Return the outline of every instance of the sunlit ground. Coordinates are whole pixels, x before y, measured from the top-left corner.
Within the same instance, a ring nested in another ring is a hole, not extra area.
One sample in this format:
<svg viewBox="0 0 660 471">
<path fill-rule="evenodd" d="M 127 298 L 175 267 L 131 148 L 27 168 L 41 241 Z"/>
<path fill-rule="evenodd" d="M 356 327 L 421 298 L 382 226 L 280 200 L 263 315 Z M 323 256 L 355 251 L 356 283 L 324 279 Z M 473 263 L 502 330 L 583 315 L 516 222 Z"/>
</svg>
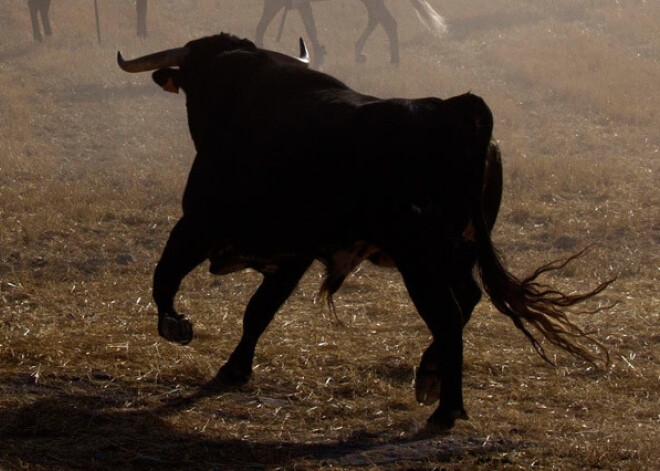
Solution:
<svg viewBox="0 0 660 471">
<path fill-rule="evenodd" d="M 523 275 L 549 261 L 592 246 L 580 261 L 546 281 L 568 292 L 585 290 L 612 276 L 618 280 L 589 307 L 618 303 L 611 309 L 573 319 L 607 346 L 612 363 L 599 369 L 555 350 L 557 368 L 545 364 L 524 337 L 484 299 L 465 331 L 465 401 L 470 418 L 444 436 L 417 436 L 432 409 L 414 402 L 413 373 L 430 338 L 396 273 L 364 264 L 346 283 L 335 298 L 340 324 L 317 296 L 321 268 L 312 268 L 259 343 L 253 383 L 239 391 L 208 396 L 196 395 L 200 385 L 212 378 L 234 348 L 240 334 L 242 312 L 260 277 L 252 272 L 212 278 L 205 265 L 185 280 L 177 303 L 195 324 L 196 340 L 183 348 L 158 338 L 150 288 L 152 272 L 169 233 L 180 214 L 179 202 L 194 152 L 187 128 L 184 97 L 163 93 L 148 76 L 123 74 L 114 63 L 117 48 L 129 57 L 170 47 L 222 30 L 253 38 L 261 1 L 213 0 L 149 2 L 149 40 L 136 39 L 134 2 L 100 2 L 102 43 L 98 46 L 92 1 L 66 0 L 51 7 L 54 37 L 33 44 L 25 2 L 4 2 L 0 19 L 0 424 L 0 467 L 8 469 L 185 469 L 302 468 L 427 469 L 654 469 L 660 461 L 660 366 L 660 209 L 659 25 L 660 5 L 655 1 L 555 0 L 431 1 L 449 21 L 450 33 L 440 40 L 426 33 L 406 1 L 388 2 L 399 23 L 402 64 L 390 67 L 386 36 L 378 30 L 367 45 L 367 64 L 354 64 L 354 44 L 367 18 L 356 0 L 336 0 L 314 4 L 320 38 L 329 53 L 324 69 L 359 91 L 386 97 L 449 96 L 470 90 L 486 98 L 496 117 L 495 133 L 504 153 L 505 189 L 501 214 L 493 237 L 513 272 Z M 293 54 L 304 28 L 295 10 L 288 15 L 280 44 L 275 41 L 281 15 L 270 25 L 266 45 Z"/>
</svg>

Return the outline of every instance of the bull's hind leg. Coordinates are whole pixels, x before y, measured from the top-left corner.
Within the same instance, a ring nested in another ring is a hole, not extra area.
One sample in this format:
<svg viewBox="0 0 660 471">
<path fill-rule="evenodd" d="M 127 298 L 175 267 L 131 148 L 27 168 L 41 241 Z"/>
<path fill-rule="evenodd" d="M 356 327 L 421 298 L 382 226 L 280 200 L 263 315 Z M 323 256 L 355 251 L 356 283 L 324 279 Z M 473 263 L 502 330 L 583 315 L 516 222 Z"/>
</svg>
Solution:
<svg viewBox="0 0 660 471">
<path fill-rule="evenodd" d="M 461 311 L 462 322 L 464 327 L 468 323 L 475 308 L 482 296 L 482 292 L 479 286 L 470 272 L 462 274 L 462 275 L 459 279 L 455 280 L 452 286 L 453 291 Z"/>
<path fill-rule="evenodd" d="M 153 296 L 157 306 L 159 315 L 158 328 L 159 334 L 168 340 L 186 344 L 192 340 L 192 324 L 176 312 L 174 304 L 174 298 L 184 277 L 207 258 L 209 251 L 209 238 L 205 230 L 193 220 L 184 216 L 176 225 L 172 231 L 163 253 L 155 271 L 153 286 Z"/>
<path fill-rule="evenodd" d="M 457 418 L 468 418 L 463 405 L 462 390 L 462 332 L 463 322 L 459 305 L 451 285 L 451 276 L 438 271 L 450 266 L 429 253 L 415 255 L 408 253 L 402 262 L 399 257 L 398 265 L 411 298 L 417 309 L 429 328 L 433 336 L 433 342 L 423 355 L 416 377 L 416 397 L 419 402 L 430 405 L 439 400 L 439 406 L 429 419 L 430 423 L 445 428 L 451 428 Z M 450 260 L 444 257 L 445 262 Z"/>
<path fill-rule="evenodd" d="M 227 362 L 220 370 L 213 383 L 224 385 L 238 385 L 246 383 L 251 375 L 255 351 L 258 340 L 274 317 L 277 311 L 290 295 L 311 263 L 311 260 L 304 259 L 279 268 L 277 272 L 265 274 L 262 283 L 249 302 L 244 315 L 243 324 L 243 332 L 241 340 Z"/>
<path fill-rule="evenodd" d="M 452 288 L 455 296 L 460 308 L 464 327 L 468 323 L 474 309 L 482 297 L 482 292 L 473 275 L 473 271 L 476 263 L 476 245 L 472 242 L 464 242 L 457 247 L 454 251 L 453 260 L 451 265 L 453 274 Z"/>
</svg>

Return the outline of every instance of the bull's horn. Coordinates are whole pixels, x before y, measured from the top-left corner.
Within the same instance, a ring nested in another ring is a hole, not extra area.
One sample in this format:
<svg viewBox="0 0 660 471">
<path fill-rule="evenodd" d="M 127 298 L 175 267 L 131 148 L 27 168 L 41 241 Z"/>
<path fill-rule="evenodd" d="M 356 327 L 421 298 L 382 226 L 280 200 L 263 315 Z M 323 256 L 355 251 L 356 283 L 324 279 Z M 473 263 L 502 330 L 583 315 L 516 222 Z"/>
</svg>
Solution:
<svg viewBox="0 0 660 471">
<path fill-rule="evenodd" d="M 296 57 L 281 53 L 276 51 L 264 50 L 268 56 L 280 63 L 285 64 L 306 68 L 309 67 L 310 58 L 306 46 L 302 36 L 299 41 L 300 49 L 300 56 Z"/>
<path fill-rule="evenodd" d="M 309 64 L 310 60 L 308 51 L 305 43 L 303 38 L 301 36 L 299 40 L 300 50 L 300 55 L 299 59 L 300 61 L 306 63 L 304 64 Z"/>
<path fill-rule="evenodd" d="M 129 61 L 124 60 L 120 52 L 117 53 L 117 61 L 120 68 L 124 71 L 134 73 L 155 70 L 170 67 L 180 66 L 183 62 L 189 52 L 189 48 L 184 47 L 162 51 L 144 56 Z"/>
</svg>

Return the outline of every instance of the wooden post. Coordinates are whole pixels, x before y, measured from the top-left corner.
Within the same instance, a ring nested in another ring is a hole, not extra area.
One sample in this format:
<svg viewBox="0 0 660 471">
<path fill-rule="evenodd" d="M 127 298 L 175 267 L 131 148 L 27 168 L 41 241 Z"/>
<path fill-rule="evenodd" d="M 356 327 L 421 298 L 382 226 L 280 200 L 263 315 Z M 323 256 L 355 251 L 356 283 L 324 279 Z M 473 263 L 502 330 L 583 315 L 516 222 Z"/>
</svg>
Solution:
<svg viewBox="0 0 660 471">
<path fill-rule="evenodd" d="M 96 21 L 97 37 L 99 45 L 101 44 L 101 33 L 99 15 L 98 4 L 97 0 L 94 0 L 95 17 Z"/>
<path fill-rule="evenodd" d="M 283 14 L 279 28 L 276 40 L 276 42 L 280 42 L 281 40 L 282 35 L 289 8 L 288 5 L 285 5 L 284 13 Z"/>
</svg>

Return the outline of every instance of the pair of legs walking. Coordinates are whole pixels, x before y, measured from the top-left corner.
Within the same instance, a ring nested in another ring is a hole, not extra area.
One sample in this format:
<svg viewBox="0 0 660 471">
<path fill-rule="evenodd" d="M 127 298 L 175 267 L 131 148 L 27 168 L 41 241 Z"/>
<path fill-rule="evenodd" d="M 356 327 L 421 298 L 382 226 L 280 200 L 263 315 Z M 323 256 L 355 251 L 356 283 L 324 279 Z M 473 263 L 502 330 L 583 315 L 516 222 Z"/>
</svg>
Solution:
<svg viewBox="0 0 660 471">
<path fill-rule="evenodd" d="M 43 39 L 41 32 L 41 26 L 43 24 L 43 31 L 45 36 L 52 36 L 52 31 L 49 19 L 49 11 L 51 0 L 28 0 L 28 6 L 32 25 L 33 37 L 35 41 L 42 41 Z M 39 18 L 42 21 L 40 26 Z"/>
<path fill-rule="evenodd" d="M 388 38 L 390 47 L 390 62 L 393 64 L 399 64 L 400 60 L 397 22 L 386 7 L 383 0 L 360 0 L 367 9 L 368 19 L 367 25 L 364 31 L 359 38 L 355 46 L 355 58 L 358 63 L 362 63 L 366 62 L 366 56 L 362 51 L 368 39 L 378 25 L 382 26 Z"/>
<path fill-rule="evenodd" d="M 263 47 L 263 40 L 266 29 L 280 11 L 285 8 L 285 13 L 291 9 L 296 9 L 301 16 L 314 52 L 314 64 L 317 68 L 322 64 L 327 51 L 319 42 L 311 4 L 311 0 L 264 0 L 264 7 L 261 18 L 257 26 L 255 42 L 259 47 Z M 383 0 L 360 0 L 367 9 L 368 19 L 367 26 L 359 38 L 355 46 L 355 58 L 357 62 L 362 63 L 366 62 L 366 56 L 362 51 L 369 37 L 380 24 L 383 28 L 388 38 L 390 46 L 390 62 L 397 65 L 400 61 L 397 22 L 386 7 Z M 280 26 L 279 36 L 286 17 L 285 15 Z"/>
<path fill-rule="evenodd" d="M 27 0 L 32 25 L 33 37 L 35 41 L 42 41 L 41 26 L 43 24 L 43 31 L 45 36 L 52 36 L 52 30 L 49 18 L 49 11 L 51 0 Z M 137 24 L 137 36 L 143 38 L 147 38 L 147 0 L 136 0 Z M 41 25 L 39 21 L 41 19 Z"/>
</svg>

